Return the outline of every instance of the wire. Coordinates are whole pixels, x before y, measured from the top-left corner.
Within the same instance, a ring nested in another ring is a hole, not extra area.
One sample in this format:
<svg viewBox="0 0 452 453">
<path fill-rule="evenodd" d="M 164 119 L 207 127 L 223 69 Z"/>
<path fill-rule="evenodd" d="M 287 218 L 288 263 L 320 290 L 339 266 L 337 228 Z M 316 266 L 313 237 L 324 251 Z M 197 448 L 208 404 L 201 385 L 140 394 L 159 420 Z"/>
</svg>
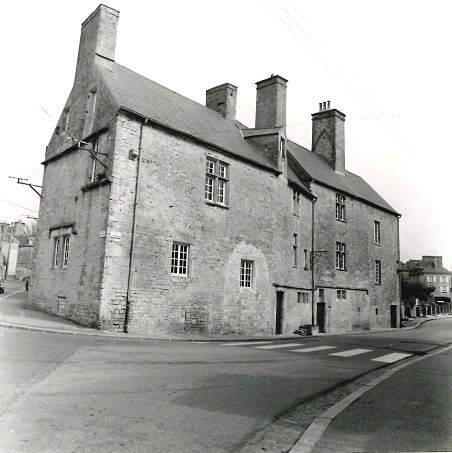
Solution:
<svg viewBox="0 0 452 453">
<path fill-rule="evenodd" d="M 318 53 L 295 31 L 289 25 L 265 0 L 261 0 L 279 21 L 280 20 L 303 45 L 334 77 L 338 79 L 347 90 L 371 113 L 376 116 L 378 120 L 398 141 L 402 143 L 409 152 L 419 159 L 423 159 L 423 152 L 419 153 L 414 151 L 417 147 L 417 143 L 410 141 L 413 140 L 411 134 L 403 132 L 388 119 L 393 115 L 387 114 L 369 98 L 370 92 L 360 81 L 360 83 L 369 94 L 367 94 L 347 75 L 343 69 L 336 65 L 334 70 Z M 316 42 L 291 14 L 276 0 L 274 1 L 279 7 L 292 21 L 314 45 L 319 51 L 325 53 Z M 362 96 L 358 96 L 349 85 L 350 84 Z M 291 6 L 302 19 L 304 19 L 292 4 Z M 363 102 L 363 97 L 367 102 Z M 348 83 L 344 79 L 348 79 Z"/>
<path fill-rule="evenodd" d="M 35 210 L 21 206 L 5 199 L 1 198 L 0 199 L 1 200 L 5 202 L 21 208 L 32 212 L 36 212 L 36 213 L 39 211 Z"/>
</svg>

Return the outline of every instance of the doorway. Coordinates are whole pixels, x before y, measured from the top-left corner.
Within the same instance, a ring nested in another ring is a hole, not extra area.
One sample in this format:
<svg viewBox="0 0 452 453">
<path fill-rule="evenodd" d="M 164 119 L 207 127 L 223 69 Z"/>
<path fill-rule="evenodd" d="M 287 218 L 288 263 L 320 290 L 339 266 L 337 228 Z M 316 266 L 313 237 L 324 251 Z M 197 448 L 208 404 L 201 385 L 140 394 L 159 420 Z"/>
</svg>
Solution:
<svg viewBox="0 0 452 453">
<path fill-rule="evenodd" d="M 325 305 L 327 305 L 323 302 L 318 302 L 317 305 L 317 324 L 319 329 L 319 333 L 325 333 Z"/>
<path fill-rule="evenodd" d="M 391 305 L 390 308 L 390 324 L 391 328 L 397 328 L 397 306 L 395 305 Z"/>
<path fill-rule="evenodd" d="M 276 316 L 275 335 L 279 335 L 283 333 L 283 323 L 284 315 L 283 311 L 284 299 L 284 292 L 282 291 L 277 291 L 276 296 Z"/>
</svg>

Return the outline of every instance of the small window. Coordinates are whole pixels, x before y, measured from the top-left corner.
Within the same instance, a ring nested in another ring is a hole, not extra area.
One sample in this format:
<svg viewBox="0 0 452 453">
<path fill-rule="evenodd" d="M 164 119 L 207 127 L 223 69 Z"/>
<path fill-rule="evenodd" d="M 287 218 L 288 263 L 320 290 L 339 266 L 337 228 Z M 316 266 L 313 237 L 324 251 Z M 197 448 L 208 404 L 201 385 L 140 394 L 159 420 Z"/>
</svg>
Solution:
<svg viewBox="0 0 452 453">
<path fill-rule="evenodd" d="M 227 206 L 228 196 L 229 168 L 228 164 L 212 158 L 208 158 L 206 162 L 205 194 L 205 200 L 211 203 Z"/>
<path fill-rule="evenodd" d="M 301 192 L 300 192 L 295 189 L 293 189 L 293 201 L 292 205 L 293 213 L 295 216 L 300 216 L 300 200 Z"/>
<path fill-rule="evenodd" d="M 99 139 L 96 139 L 92 144 L 92 149 L 93 155 L 91 155 L 91 165 L 90 178 L 90 182 L 95 182 L 98 178 L 99 163 L 98 160 L 99 145 Z"/>
<path fill-rule="evenodd" d="M 434 283 L 435 281 L 435 276 L 429 275 L 428 278 L 428 282 L 430 283 Z"/>
<path fill-rule="evenodd" d="M 86 113 L 89 115 L 94 115 L 96 109 L 97 93 L 97 89 L 94 89 L 89 92 L 87 102 L 87 109 Z"/>
<path fill-rule="evenodd" d="M 380 245 L 380 222 L 376 221 L 374 221 L 374 240 L 375 244 Z"/>
<path fill-rule="evenodd" d="M 345 205 L 346 197 L 340 194 L 336 194 L 336 218 L 337 220 L 345 222 L 346 221 L 345 210 Z"/>
<path fill-rule="evenodd" d="M 309 251 L 306 249 L 304 249 L 304 269 L 307 270 L 309 269 Z"/>
<path fill-rule="evenodd" d="M 279 144 L 280 148 L 280 153 L 282 160 L 285 160 L 286 158 L 286 143 L 285 139 L 281 137 L 280 140 Z"/>
<path fill-rule="evenodd" d="M 345 243 L 337 242 L 336 243 L 336 269 L 341 270 L 346 270 L 346 247 Z"/>
<path fill-rule="evenodd" d="M 443 283 L 447 283 L 448 281 L 448 277 L 446 276 L 441 276 L 441 282 Z"/>
<path fill-rule="evenodd" d="M 188 276 L 188 263 L 189 249 L 189 245 L 177 243 L 173 243 L 172 248 L 171 271 L 172 275 L 184 276 Z"/>
<path fill-rule="evenodd" d="M 340 300 L 338 299 L 342 300 L 346 300 L 347 296 L 346 294 L 346 290 L 337 290 L 337 299 Z"/>
<path fill-rule="evenodd" d="M 381 261 L 377 260 L 375 262 L 375 282 L 377 285 L 381 285 Z"/>
<path fill-rule="evenodd" d="M 320 288 L 319 291 L 319 299 L 320 301 L 324 301 L 325 297 L 324 293 L 324 289 L 322 288 Z"/>
<path fill-rule="evenodd" d="M 242 287 L 251 288 L 252 284 L 253 272 L 253 261 L 243 260 L 241 261 L 240 276 L 240 286 Z"/>
<path fill-rule="evenodd" d="M 66 107 L 68 108 L 64 109 L 62 117 L 61 128 L 62 131 L 66 131 L 70 128 L 69 127 L 70 107 Z"/>
<path fill-rule="evenodd" d="M 448 288 L 447 285 L 441 285 L 441 291 L 442 293 L 446 293 L 448 292 Z"/>
<path fill-rule="evenodd" d="M 68 266 L 69 254 L 69 248 L 70 238 L 69 236 L 65 236 L 63 239 L 63 258 L 62 267 L 65 268 Z"/>
<path fill-rule="evenodd" d="M 298 234 L 294 233 L 293 236 L 293 252 L 292 250 L 293 258 L 293 266 L 296 267 L 298 266 Z"/>
<path fill-rule="evenodd" d="M 60 237 L 56 237 L 54 240 L 54 248 L 53 263 L 53 267 L 55 267 L 55 268 L 59 266 L 60 250 Z"/>
<path fill-rule="evenodd" d="M 297 302 L 299 303 L 308 304 L 309 302 L 309 294 L 306 292 L 298 292 L 297 295 Z"/>
</svg>

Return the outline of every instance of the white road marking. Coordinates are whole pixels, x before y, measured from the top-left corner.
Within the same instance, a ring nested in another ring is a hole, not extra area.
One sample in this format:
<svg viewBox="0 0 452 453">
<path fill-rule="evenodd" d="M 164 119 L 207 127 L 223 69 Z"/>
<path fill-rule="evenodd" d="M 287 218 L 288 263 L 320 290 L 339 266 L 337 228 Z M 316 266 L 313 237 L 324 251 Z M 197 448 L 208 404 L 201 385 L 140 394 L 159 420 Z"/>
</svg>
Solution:
<svg viewBox="0 0 452 453">
<path fill-rule="evenodd" d="M 351 349 L 353 350 L 342 351 L 344 352 L 332 353 L 328 355 L 343 357 L 349 357 L 362 354 L 373 351 L 374 350 L 366 349 Z"/>
<path fill-rule="evenodd" d="M 402 353 L 394 353 L 386 355 L 373 359 L 371 360 L 373 361 L 389 363 L 393 363 L 402 359 L 412 356 L 414 354 Z"/>
<path fill-rule="evenodd" d="M 269 349 L 286 348 L 291 347 L 302 346 L 302 344 L 298 343 L 285 343 L 281 344 L 276 344 L 264 346 L 259 346 L 253 347 L 256 349 Z"/>
<path fill-rule="evenodd" d="M 273 343 L 269 341 L 251 341 L 247 342 L 242 342 L 221 344 L 221 345 L 226 346 L 241 346 L 245 345 L 250 346 L 258 344 L 269 344 Z"/>
<path fill-rule="evenodd" d="M 293 350 L 290 351 L 292 352 L 311 352 L 338 348 L 334 346 L 319 346 L 317 347 L 305 348 Z"/>
</svg>

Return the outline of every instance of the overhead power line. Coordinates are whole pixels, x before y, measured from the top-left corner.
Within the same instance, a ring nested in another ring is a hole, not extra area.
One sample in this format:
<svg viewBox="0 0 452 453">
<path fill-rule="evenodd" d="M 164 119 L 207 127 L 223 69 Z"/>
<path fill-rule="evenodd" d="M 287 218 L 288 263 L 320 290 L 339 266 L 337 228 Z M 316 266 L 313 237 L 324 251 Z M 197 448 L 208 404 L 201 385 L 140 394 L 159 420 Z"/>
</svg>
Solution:
<svg viewBox="0 0 452 453">
<path fill-rule="evenodd" d="M 348 75 L 346 71 L 337 64 L 332 64 L 332 57 L 327 55 L 331 52 L 326 44 L 323 46 L 327 49 L 322 49 L 318 43 L 319 40 L 314 39 L 306 29 L 308 27 L 300 25 L 299 21 L 276 0 L 274 0 L 279 10 L 278 12 L 269 5 L 268 1 L 261 0 L 272 13 L 301 43 L 335 78 L 339 80 L 346 90 L 364 106 L 409 152 L 419 159 L 423 159 L 423 152 L 418 146 L 411 134 L 402 130 L 400 125 L 395 125 L 391 119 L 394 116 L 386 112 L 384 107 L 377 105 L 376 99 L 366 87 L 354 77 L 355 81 Z M 301 19 L 305 20 L 294 6 L 291 5 L 293 9 Z M 288 18 L 291 22 L 292 26 L 287 22 Z M 304 37 L 301 36 L 298 30 L 302 32 Z"/>
<path fill-rule="evenodd" d="M 0 198 L 0 200 L 1 200 L 7 203 L 11 204 L 15 206 L 32 212 L 36 212 L 36 213 L 39 211 L 35 210 L 21 206 L 10 201 L 2 198 Z"/>
</svg>

